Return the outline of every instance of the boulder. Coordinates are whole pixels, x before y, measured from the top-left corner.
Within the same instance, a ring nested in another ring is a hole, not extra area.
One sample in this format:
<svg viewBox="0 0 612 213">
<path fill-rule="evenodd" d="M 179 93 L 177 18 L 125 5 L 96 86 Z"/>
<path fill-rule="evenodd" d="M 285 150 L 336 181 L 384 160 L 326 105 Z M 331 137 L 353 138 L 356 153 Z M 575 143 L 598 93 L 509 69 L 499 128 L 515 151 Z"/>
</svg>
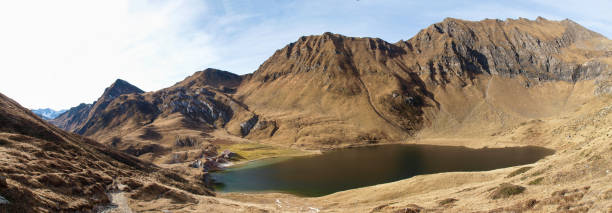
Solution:
<svg viewBox="0 0 612 213">
<path fill-rule="evenodd" d="M 201 160 L 197 159 L 199 160 L 196 160 L 189 165 L 193 168 L 198 168 L 202 167 L 202 163 Z"/>
</svg>

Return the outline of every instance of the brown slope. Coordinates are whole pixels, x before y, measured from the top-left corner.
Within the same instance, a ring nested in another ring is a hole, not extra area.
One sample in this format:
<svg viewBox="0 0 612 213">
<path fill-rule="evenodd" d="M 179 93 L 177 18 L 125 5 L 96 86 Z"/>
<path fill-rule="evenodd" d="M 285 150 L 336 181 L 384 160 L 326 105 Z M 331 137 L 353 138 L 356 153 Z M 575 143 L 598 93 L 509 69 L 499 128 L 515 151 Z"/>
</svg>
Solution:
<svg viewBox="0 0 612 213">
<path fill-rule="evenodd" d="M 238 97 L 254 110 L 277 122 L 279 126 L 274 136 L 298 145 L 315 144 L 336 145 L 348 138 L 374 141 L 387 138 L 398 139 L 409 135 L 421 127 L 421 108 L 432 104 L 420 79 L 412 77 L 401 62 L 401 56 L 406 54 L 403 49 L 379 39 L 367 38 L 353 38 L 335 34 L 326 33 L 320 36 L 312 36 L 304 37 L 278 51 L 264 63 L 239 89 Z"/>
<path fill-rule="evenodd" d="M 86 121 L 90 111 L 93 105 L 89 104 L 81 103 L 80 105 L 71 108 L 57 117 L 49 121 L 51 123 L 66 131 L 73 131 L 81 126 Z"/>
<path fill-rule="evenodd" d="M 318 36 L 303 37 L 279 50 L 267 60 L 240 86 L 237 97 L 261 116 L 260 120 L 269 120 L 279 125 L 278 130 L 270 140 L 286 144 L 330 145 L 358 140 L 369 142 L 379 139 L 398 140 L 422 130 L 431 132 L 442 131 L 452 134 L 461 131 L 479 134 L 524 120 L 548 116 L 572 109 L 573 103 L 581 102 L 595 94 L 578 97 L 571 96 L 575 91 L 610 88 L 605 82 L 610 72 L 610 45 L 603 49 L 600 44 L 610 44 L 609 40 L 569 20 L 549 21 L 542 18 L 532 21 L 524 19 L 514 20 L 486 20 L 474 22 L 448 18 L 423 30 L 410 40 L 390 44 L 376 38 L 354 38 L 328 33 Z M 472 123 L 484 123 L 488 131 L 474 129 Z"/>
<path fill-rule="evenodd" d="M 239 86 L 242 80 L 242 77 L 235 74 L 229 72 L 216 69 L 208 68 L 207 70 L 199 71 L 172 86 L 172 88 L 180 88 L 178 87 L 190 88 L 211 87 L 223 91 L 230 92 Z"/>
<path fill-rule="evenodd" d="M 4 178 L 0 184 L 0 195 L 10 203 L 6 204 L 0 204 L 0 212 L 47 212 L 70 211 L 90 211 L 95 207 L 108 204 L 107 189 L 114 181 L 127 180 L 131 178 L 136 178 L 142 180 L 157 181 L 182 187 L 188 183 L 180 183 L 162 176 L 154 177 L 158 170 L 165 174 L 171 174 L 150 164 L 142 162 L 128 155 L 113 150 L 96 142 L 71 133 L 65 132 L 43 121 L 32 113 L 4 95 L 0 93 L 0 175 Z"/>
</svg>

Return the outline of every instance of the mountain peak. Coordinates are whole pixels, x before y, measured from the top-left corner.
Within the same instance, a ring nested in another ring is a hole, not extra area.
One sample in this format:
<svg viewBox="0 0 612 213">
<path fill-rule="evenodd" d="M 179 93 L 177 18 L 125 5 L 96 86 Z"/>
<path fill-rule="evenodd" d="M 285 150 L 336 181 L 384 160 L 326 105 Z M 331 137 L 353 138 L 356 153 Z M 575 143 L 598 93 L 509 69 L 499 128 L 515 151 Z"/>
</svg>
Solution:
<svg viewBox="0 0 612 213">
<path fill-rule="evenodd" d="M 106 88 L 104 93 L 103 93 L 102 97 L 112 99 L 119 96 L 123 94 L 138 93 L 144 93 L 144 91 L 126 81 L 121 79 L 117 79 L 112 85 L 107 88 Z"/>
<path fill-rule="evenodd" d="M 358 71 L 354 66 L 353 61 L 365 59 L 372 60 L 384 60 L 406 53 L 403 49 L 387 42 L 379 38 L 363 37 L 350 37 L 329 32 L 318 35 L 302 36 L 297 41 L 293 42 L 278 50 L 259 67 L 253 74 L 252 79 L 263 82 L 273 80 L 288 74 L 307 73 L 324 73 L 323 76 L 336 77 L 342 76 L 347 77 L 353 75 Z"/>
<path fill-rule="evenodd" d="M 230 72 L 217 69 L 213 68 L 207 68 L 207 69 L 200 71 L 195 72 L 194 74 L 186 78 L 182 81 L 175 84 L 173 87 L 200 87 L 209 86 L 221 89 L 230 88 L 234 88 L 238 86 L 242 82 L 242 77 L 236 74 Z"/>
</svg>

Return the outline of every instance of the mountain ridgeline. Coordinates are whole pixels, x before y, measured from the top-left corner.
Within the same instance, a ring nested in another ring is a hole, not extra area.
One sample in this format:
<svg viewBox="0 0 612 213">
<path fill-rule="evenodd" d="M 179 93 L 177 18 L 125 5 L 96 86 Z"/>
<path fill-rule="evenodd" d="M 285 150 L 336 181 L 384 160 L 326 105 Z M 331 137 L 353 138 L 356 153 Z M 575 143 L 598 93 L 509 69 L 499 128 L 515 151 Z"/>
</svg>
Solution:
<svg viewBox="0 0 612 213">
<path fill-rule="evenodd" d="M 96 139 L 138 156 L 154 159 L 176 150 L 176 139 L 182 135 L 191 135 L 205 142 L 214 130 L 224 130 L 233 135 L 284 146 L 312 148 L 336 147 L 345 145 L 397 141 L 427 135 L 451 135 L 465 136 L 494 133 L 497 129 L 575 109 L 587 99 L 612 92 L 609 80 L 612 61 L 612 41 L 579 25 L 571 20 L 551 21 L 541 18 L 534 20 L 521 19 L 470 21 L 449 18 L 430 26 L 408 40 L 392 43 L 376 38 L 359 38 L 330 33 L 312 36 L 305 36 L 277 51 L 253 73 L 241 76 L 215 69 L 201 71 L 168 88 L 146 93 L 124 81 L 119 80 L 106 90 L 101 98 L 92 104 L 80 104 L 50 122 L 63 129 Z"/>
</svg>

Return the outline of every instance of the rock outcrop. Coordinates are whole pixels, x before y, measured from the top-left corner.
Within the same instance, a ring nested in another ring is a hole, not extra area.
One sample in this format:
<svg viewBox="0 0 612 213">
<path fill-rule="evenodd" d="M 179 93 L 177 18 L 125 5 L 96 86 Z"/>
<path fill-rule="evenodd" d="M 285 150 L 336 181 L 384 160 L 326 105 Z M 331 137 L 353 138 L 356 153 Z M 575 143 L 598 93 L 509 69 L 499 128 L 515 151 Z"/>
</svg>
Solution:
<svg viewBox="0 0 612 213">
<path fill-rule="evenodd" d="M 594 48 L 585 47 L 583 43 L 605 39 L 603 36 L 587 29 L 570 20 L 556 21 L 550 21 L 540 17 L 534 21 L 523 19 L 502 21 L 498 20 L 485 20 L 478 22 L 473 22 L 447 18 L 443 22 L 435 24 L 423 30 L 410 40 L 396 43 L 412 54 L 416 61 L 414 71 L 429 73 L 430 77 L 437 80 L 444 80 L 444 75 L 469 76 L 485 73 L 508 77 L 523 76 L 535 82 L 554 80 L 573 81 L 594 79 L 602 73 L 604 64 L 596 60 L 590 61 L 587 53 L 580 58 L 572 59 L 568 52 L 581 49 L 598 54 L 603 54 Z"/>
</svg>

